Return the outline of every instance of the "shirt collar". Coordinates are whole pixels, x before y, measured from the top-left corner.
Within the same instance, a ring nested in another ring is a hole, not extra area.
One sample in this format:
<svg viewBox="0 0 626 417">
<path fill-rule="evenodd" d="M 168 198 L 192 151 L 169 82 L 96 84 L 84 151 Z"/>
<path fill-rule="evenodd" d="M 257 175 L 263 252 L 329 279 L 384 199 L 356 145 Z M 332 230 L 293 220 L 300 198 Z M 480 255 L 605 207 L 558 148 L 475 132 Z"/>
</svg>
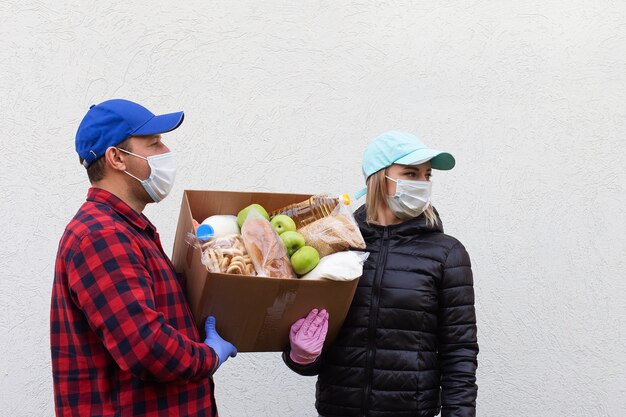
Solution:
<svg viewBox="0 0 626 417">
<path fill-rule="evenodd" d="M 138 213 L 122 200 L 120 198 L 108 191 L 100 188 L 91 187 L 88 192 L 87 201 L 91 201 L 104 204 L 108 206 L 123 217 L 127 219 L 132 225 L 141 230 L 146 230 L 155 235 L 156 230 L 155 226 L 151 223 L 145 215 Z"/>
</svg>

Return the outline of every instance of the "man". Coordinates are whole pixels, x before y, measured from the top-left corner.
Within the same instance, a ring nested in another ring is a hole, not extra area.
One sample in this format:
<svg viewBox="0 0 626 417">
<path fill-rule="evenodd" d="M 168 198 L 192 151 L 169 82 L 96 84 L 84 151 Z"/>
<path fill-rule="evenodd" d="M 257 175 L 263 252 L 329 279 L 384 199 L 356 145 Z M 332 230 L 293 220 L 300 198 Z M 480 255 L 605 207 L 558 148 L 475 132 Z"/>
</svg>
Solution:
<svg viewBox="0 0 626 417">
<path fill-rule="evenodd" d="M 68 225 L 61 239 L 57 255 L 51 306 L 51 347 L 56 415 L 62 416 L 217 416 L 212 375 L 228 357 L 237 355 L 235 347 L 221 338 L 215 331 L 215 321 L 211 316 L 206 323 L 207 340 L 201 343 L 174 267 L 162 248 L 157 230 L 142 212 L 148 203 L 161 201 L 171 190 L 175 174 L 173 154 L 162 141 L 161 134 L 174 130 L 183 122 L 183 112 L 156 116 L 140 105 L 126 100 L 110 100 L 91 107 L 83 119 L 76 135 L 76 150 L 92 184 L 86 201 Z"/>
</svg>

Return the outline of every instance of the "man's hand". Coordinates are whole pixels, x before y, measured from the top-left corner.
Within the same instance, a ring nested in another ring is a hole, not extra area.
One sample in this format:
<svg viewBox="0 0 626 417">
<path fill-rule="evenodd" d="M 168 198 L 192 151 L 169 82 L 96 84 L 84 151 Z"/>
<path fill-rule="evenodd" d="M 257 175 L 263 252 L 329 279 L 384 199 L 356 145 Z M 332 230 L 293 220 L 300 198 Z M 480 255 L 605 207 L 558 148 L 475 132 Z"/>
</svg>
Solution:
<svg viewBox="0 0 626 417">
<path fill-rule="evenodd" d="M 220 337 L 215 328 L 216 319 L 212 316 L 209 316 L 205 323 L 206 338 L 204 342 L 205 344 L 214 350 L 218 357 L 218 365 L 216 370 L 230 357 L 235 357 L 237 354 L 237 350 L 235 346 Z"/>
</svg>

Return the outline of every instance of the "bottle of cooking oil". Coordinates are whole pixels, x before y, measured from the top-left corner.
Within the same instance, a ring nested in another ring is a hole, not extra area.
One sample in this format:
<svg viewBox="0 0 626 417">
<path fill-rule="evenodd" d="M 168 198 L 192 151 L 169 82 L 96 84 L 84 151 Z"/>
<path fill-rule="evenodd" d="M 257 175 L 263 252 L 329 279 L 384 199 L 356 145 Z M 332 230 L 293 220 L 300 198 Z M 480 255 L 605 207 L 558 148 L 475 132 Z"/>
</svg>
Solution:
<svg viewBox="0 0 626 417">
<path fill-rule="evenodd" d="M 274 211 L 269 215 L 272 217 L 279 214 L 287 215 L 293 219 L 298 229 L 304 226 L 329 215 L 336 207 L 340 203 L 346 205 L 350 205 L 350 198 L 348 194 L 343 194 L 337 197 L 333 197 L 328 195 L 314 195 L 304 201 L 286 206 L 280 209 Z"/>
</svg>

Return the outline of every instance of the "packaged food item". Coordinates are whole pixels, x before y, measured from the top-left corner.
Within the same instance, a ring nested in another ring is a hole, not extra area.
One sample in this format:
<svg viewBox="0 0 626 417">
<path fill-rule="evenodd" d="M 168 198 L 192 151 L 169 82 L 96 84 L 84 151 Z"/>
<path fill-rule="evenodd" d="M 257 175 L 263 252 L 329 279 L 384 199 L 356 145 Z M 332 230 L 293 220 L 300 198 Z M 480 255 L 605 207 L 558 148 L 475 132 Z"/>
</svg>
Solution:
<svg viewBox="0 0 626 417">
<path fill-rule="evenodd" d="M 342 251 L 326 256 L 320 260 L 318 265 L 311 271 L 300 278 L 305 280 L 328 279 L 338 281 L 348 281 L 356 279 L 362 276 L 363 265 L 369 254 L 368 252 L 352 251 Z"/>
<path fill-rule="evenodd" d="M 342 203 L 337 205 L 330 214 L 303 227 L 297 230 L 305 239 L 307 245 L 314 247 L 318 251 L 321 258 L 337 252 L 344 251 L 351 249 L 365 249 L 365 242 L 354 217 L 349 207 Z"/>
<path fill-rule="evenodd" d="M 284 214 L 293 219 L 298 229 L 317 220 L 321 219 L 330 215 L 341 201 L 344 205 L 350 205 L 350 198 L 347 193 L 337 197 L 333 197 L 323 194 L 312 196 L 308 199 L 299 203 L 292 204 L 269 213 L 271 218 L 279 214 Z"/>
<path fill-rule="evenodd" d="M 202 225 L 198 228 L 201 232 L 196 236 L 190 233 L 187 238 L 188 243 L 202 250 L 201 262 L 205 265 L 210 272 L 243 275 L 256 275 L 256 271 L 251 258 L 246 249 L 241 234 L 235 234 L 219 237 L 211 236 L 201 230 Z"/>
<path fill-rule="evenodd" d="M 234 234 L 239 234 L 240 230 L 238 225 L 236 216 L 232 215 L 213 215 L 206 218 L 201 224 L 211 226 L 214 231 L 214 237 L 221 237 Z"/>
<path fill-rule="evenodd" d="M 258 275 L 262 276 L 280 278 L 296 278 L 285 248 L 282 243 L 278 235 L 271 226 L 269 221 L 261 216 L 255 211 L 250 212 L 241 229 L 241 233 L 243 241 Z"/>
</svg>

